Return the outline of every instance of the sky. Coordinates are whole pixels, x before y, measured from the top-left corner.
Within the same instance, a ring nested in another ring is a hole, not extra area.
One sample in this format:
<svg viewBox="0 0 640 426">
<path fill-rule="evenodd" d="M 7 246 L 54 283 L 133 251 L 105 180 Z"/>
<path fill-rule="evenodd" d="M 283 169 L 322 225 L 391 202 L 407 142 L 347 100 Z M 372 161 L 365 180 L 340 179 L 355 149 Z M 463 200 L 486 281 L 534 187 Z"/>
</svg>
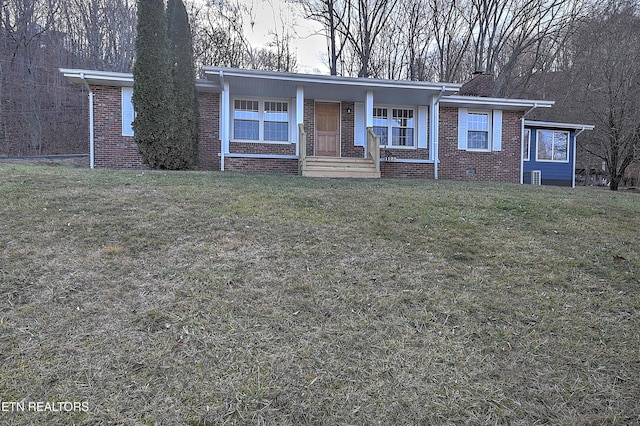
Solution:
<svg viewBox="0 0 640 426">
<path fill-rule="evenodd" d="M 323 56 L 326 57 L 326 41 L 323 35 L 318 34 L 321 30 L 321 26 L 314 21 L 303 18 L 298 8 L 290 3 L 288 4 L 283 0 L 238 0 L 250 10 L 250 14 L 245 21 L 247 38 L 253 47 L 265 47 L 274 37 L 268 33 L 276 29 L 282 34 L 283 23 L 286 28 L 290 28 L 293 36 L 292 47 L 297 54 L 297 72 L 316 74 L 329 74 L 329 69 Z M 250 22 L 255 22 L 252 28 Z"/>
</svg>

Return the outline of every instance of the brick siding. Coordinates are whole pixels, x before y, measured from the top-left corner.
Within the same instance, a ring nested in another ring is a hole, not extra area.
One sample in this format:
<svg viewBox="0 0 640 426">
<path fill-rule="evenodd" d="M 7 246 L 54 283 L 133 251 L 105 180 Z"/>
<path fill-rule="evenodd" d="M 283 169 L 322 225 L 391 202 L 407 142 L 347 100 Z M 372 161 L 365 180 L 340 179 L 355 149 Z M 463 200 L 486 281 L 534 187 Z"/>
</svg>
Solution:
<svg viewBox="0 0 640 426">
<path fill-rule="evenodd" d="M 239 171 L 246 172 L 273 173 L 298 175 L 298 159 L 278 159 L 256 158 L 232 157 L 225 157 L 225 171 Z"/>
<path fill-rule="evenodd" d="M 417 178 L 434 179 L 434 165 L 430 163 L 410 163 L 388 162 L 380 162 L 381 177 L 411 178 Z"/>
<path fill-rule="evenodd" d="M 200 119 L 199 130 L 199 154 L 197 168 L 204 170 L 220 170 L 220 159 L 219 154 L 221 150 L 221 142 L 219 136 L 219 124 L 220 94 L 200 92 L 198 95 Z"/>
<path fill-rule="evenodd" d="M 94 160 L 95 167 L 104 168 L 123 168 L 142 169 L 147 168 L 138 151 L 138 146 L 132 136 L 122 136 L 121 88 L 109 86 L 92 86 L 94 97 Z M 218 154 L 220 150 L 219 129 L 219 94 L 200 92 L 199 96 L 200 116 L 200 135 L 198 169 L 220 170 L 220 161 Z"/>
<path fill-rule="evenodd" d="M 439 155 L 439 178 L 446 179 L 485 181 L 520 182 L 520 122 L 523 112 L 503 111 L 502 138 L 502 150 L 497 152 L 471 152 L 458 149 L 457 108 L 441 107 L 439 121 L 440 126 Z M 145 168 L 133 137 L 122 136 L 121 87 L 93 86 L 95 112 L 94 120 L 95 130 L 95 166 L 111 168 Z M 219 107 L 220 94 L 200 92 L 199 96 L 200 108 L 200 139 L 198 168 L 205 170 L 220 170 Z M 271 159 L 226 157 L 224 170 L 247 171 L 270 173 L 298 174 L 298 163 L 296 159 Z M 354 147 L 354 130 L 355 108 L 353 102 L 341 102 L 341 148 L 343 157 L 364 157 L 364 147 Z M 434 178 L 434 164 L 387 162 L 382 161 L 381 172 L 383 177 Z M 230 142 L 230 151 L 234 153 L 295 155 L 295 144 L 251 143 Z M 315 104 L 314 99 L 304 99 L 304 127 L 307 134 L 307 156 L 314 156 Z M 429 150 L 424 148 L 414 149 L 381 148 L 381 157 L 386 156 L 387 152 L 399 159 L 429 159 Z"/>
<path fill-rule="evenodd" d="M 307 148 L 306 152 L 308 156 L 315 156 L 315 101 L 312 99 L 304 99 L 304 112 L 303 117 L 304 125 L 304 129 L 306 133 Z"/>
<path fill-rule="evenodd" d="M 490 152 L 474 152 L 458 149 L 458 109 L 450 107 L 441 107 L 439 121 L 439 178 L 443 179 L 505 182 L 520 183 L 521 118 L 524 112 L 518 111 L 503 111 L 502 118 L 502 150 Z"/>
<path fill-rule="evenodd" d="M 121 88 L 108 86 L 91 86 L 94 96 L 94 166 L 102 168 L 146 168 L 139 154 L 137 145 L 132 137 L 122 135 Z"/>
<path fill-rule="evenodd" d="M 244 154 L 283 155 L 296 155 L 296 145 L 294 144 L 255 142 L 230 142 L 229 147 L 229 152 L 233 153 Z"/>
<path fill-rule="evenodd" d="M 355 137 L 354 121 L 355 119 L 355 106 L 354 102 L 342 102 L 341 107 L 341 157 L 356 158 L 364 158 L 364 147 L 354 145 Z"/>
</svg>

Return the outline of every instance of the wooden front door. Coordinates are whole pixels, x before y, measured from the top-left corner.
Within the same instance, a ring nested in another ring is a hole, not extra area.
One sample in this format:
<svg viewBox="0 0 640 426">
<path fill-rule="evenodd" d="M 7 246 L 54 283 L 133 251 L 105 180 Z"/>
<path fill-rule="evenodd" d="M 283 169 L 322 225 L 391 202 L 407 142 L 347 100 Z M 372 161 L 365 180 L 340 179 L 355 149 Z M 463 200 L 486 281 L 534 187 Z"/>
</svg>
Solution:
<svg viewBox="0 0 640 426">
<path fill-rule="evenodd" d="M 339 137 L 340 103 L 317 103 L 315 106 L 315 125 L 316 133 L 315 156 L 321 156 L 340 157 L 340 139 Z"/>
</svg>

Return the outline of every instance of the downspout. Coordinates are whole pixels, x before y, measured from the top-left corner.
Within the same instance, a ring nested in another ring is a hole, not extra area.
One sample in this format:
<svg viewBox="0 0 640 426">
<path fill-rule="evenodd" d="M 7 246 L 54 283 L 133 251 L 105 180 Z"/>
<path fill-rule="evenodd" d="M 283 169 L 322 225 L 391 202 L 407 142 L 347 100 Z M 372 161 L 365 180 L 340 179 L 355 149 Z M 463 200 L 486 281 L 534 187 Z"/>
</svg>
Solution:
<svg viewBox="0 0 640 426">
<path fill-rule="evenodd" d="M 533 107 L 526 111 L 521 118 L 521 139 L 520 162 L 520 184 L 524 184 L 524 158 L 523 156 L 524 142 L 525 124 L 524 126 L 526 116 L 532 112 L 538 107 L 538 103 L 534 103 Z M 528 148 L 531 149 L 531 147 Z"/>
<path fill-rule="evenodd" d="M 573 163 L 572 184 L 572 188 L 575 188 L 575 172 L 576 168 L 577 146 L 577 137 L 586 130 L 584 127 L 583 128 L 578 131 L 578 132 L 574 134 L 573 139 Z"/>
<path fill-rule="evenodd" d="M 80 78 L 85 86 L 89 92 L 89 114 L 90 146 L 90 168 L 94 170 L 95 164 L 95 149 L 94 126 L 94 94 L 90 86 L 86 81 L 84 73 L 80 73 Z"/>
<path fill-rule="evenodd" d="M 439 137 L 439 103 L 444 94 L 446 89 L 443 85 L 437 98 L 432 103 L 431 108 L 436 111 L 432 111 L 432 121 L 431 125 L 432 131 L 432 141 L 431 145 L 434 149 L 434 179 L 437 180 L 438 179 L 439 149 L 439 145 L 438 141 Z"/>
<path fill-rule="evenodd" d="M 220 155 L 221 159 L 220 166 L 220 170 L 223 171 L 225 170 L 225 134 L 227 125 L 224 123 L 227 118 L 225 112 L 225 95 L 224 74 L 221 69 L 219 72 L 220 83 L 222 90 L 220 98 L 220 114 L 219 135 L 221 140 Z"/>
</svg>

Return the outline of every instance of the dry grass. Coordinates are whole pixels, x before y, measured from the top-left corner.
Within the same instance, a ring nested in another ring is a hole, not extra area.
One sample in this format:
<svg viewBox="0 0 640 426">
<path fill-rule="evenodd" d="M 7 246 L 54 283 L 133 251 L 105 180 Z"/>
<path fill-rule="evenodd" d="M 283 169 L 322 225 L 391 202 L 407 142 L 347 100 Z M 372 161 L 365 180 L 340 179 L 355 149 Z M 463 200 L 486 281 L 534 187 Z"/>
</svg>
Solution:
<svg viewBox="0 0 640 426">
<path fill-rule="evenodd" d="M 361 425 L 378 424 L 640 424 L 640 198 L 635 194 L 580 188 L 575 190 L 437 181 L 376 180 L 372 181 L 310 179 L 240 174 L 124 172 L 0 165 L 0 397 L 2 401 L 88 401 L 89 411 L 68 413 L 0 412 L 0 424 L 117 424 L 138 425 L 291 424 Z"/>
</svg>

